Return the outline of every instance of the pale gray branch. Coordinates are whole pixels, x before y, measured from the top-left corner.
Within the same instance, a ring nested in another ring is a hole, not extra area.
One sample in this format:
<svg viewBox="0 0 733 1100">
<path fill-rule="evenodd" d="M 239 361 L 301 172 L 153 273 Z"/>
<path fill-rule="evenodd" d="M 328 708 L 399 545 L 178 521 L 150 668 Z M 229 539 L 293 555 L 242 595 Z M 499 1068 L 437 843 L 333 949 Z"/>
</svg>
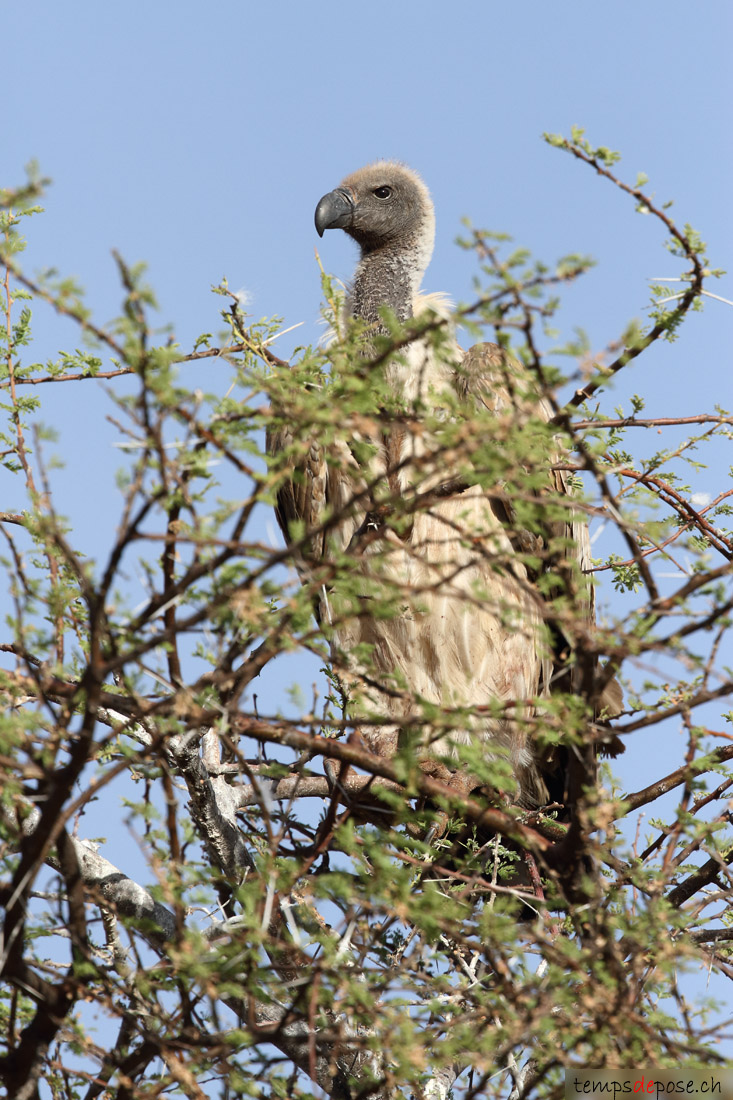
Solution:
<svg viewBox="0 0 733 1100">
<path fill-rule="evenodd" d="M 164 906 L 154 900 L 147 890 L 98 853 L 90 842 L 69 836 L 75 851 L 84 885 L 96 893 L 106 906 L 120 916 L 135 921 L 141 934 L 155 947 L 159 949 L 175 935 L 175 919 L 173 913 Z M 40 811 L 32 807 L 22 823 L 21 829 L 24 835 L 32 836 L 40 819 Z M 45 861 L 55 869 L 58 865 L 56 858 L 52 855 Z M 17 822 L 6 812 L 6 822 L 17 829 Z"/>
<path fill-rule="evenodd" d="M 223 775 L 211 777 L 199 753 L 198 744 L 189 742 L 180 748 L 174 743 L 168 747 L 169 756 L 185 780 L 190 797 L 190 811 L 211 859 L 229 879 L 237 881 L 242 878 L 244 871 L 253 867 L 252 858 L 245 844 L 235 818 L 235 814 L 239 804 L 236 791 Z"/>
<path fill-rule="evenodd" d="M 267 797 L 273 801 L 288 801 L 295 798 L 325 798 L 333 795 L 333 785 L 327 776 L 310 776 L 304 777 L 295 775 L 277 780 L 268 780 L 264 777 L 258 777 L 258 787 L 268 784 Z M 387 779 L 349 772 L 344 778 L 338 780 L 337 787 L 346 802 L 351 801 L 350 796 L 357 795 L 367 788 L 371 791 L 378 789 L 401 790 L 400 785 Z M 248 785 L 239 787 L 232 791 L 239 808 L 259 803 L 263 794 L 253 786 Z"/>
</svg>

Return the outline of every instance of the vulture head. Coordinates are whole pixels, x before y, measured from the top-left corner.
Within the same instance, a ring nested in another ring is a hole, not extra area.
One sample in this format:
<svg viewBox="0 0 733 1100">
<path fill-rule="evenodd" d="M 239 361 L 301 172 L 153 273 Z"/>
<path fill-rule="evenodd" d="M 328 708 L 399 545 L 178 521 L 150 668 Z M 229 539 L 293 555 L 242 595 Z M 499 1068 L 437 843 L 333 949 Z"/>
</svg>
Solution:
<svg viewBox="0 0 733 1100">
<path fill-rule="evenodd" d="M 355 274 L 348 307 L 353 315 L 371 323 L 379 323 L 379 307 L 387 306 L 403 321 L 414 314 L 413 302 L 432 254 L 435 228 L 434 210 L 429 191 L 416 172 L 396 162 L 380 161 L 362 168 L 346 177 L 338 187 L 321 198 L 315 211 L 315 226 L 320 236 L 328 229 L 342 229 L 360 246 L 361 258 Z"/>
</svg>

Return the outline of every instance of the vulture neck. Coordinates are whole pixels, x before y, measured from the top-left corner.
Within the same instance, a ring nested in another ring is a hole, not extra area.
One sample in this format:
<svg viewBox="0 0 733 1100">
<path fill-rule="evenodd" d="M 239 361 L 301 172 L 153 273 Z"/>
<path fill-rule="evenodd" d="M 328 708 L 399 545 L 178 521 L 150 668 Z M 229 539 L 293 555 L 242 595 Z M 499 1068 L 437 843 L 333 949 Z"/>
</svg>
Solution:
<svg viewBox="0 0 733 1100">
<path fill-rule="evenodd" d="M 380 309 L 387 307 L 401 323 L 414 316 L 413 301 L 419 291 L 421 281 L 432 253 L 433 235 L 428 226 L 427 232 L 418 230 L 410 239 L 401 238 L 374 248 L 362 247 L 362 254 L 355 273 L 348 302 L 350 314 L 371 326 L 371 331 L 377 334 L 387 335 L 388 331 L 380 316 Z"/>
</svg>

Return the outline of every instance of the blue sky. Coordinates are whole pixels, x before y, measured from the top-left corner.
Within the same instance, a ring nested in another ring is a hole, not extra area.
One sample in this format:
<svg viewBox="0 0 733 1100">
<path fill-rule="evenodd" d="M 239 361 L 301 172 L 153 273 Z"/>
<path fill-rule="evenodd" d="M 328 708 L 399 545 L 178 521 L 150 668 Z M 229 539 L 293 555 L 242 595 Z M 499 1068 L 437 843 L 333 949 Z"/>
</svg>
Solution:
<svg viewBox="0 0 733 1100">
<path fill-rule="evenodd" d="M 399 158 L 419 170 L 433 193 L 438 219 L 436 250 L 425 286 L 464 301 L 470 297 L 475 262 L 453 244 L 462 218 L 511 235 L 548 262 L 571 250 L 595 255 L 599 267 L 567 291 L 561 320 L 567 334 L 581 324 L 600 350 L 634 317 L 643 317 L 649 277 L 678 274 L 679 264 L 661 249 L 662 228 L 593 172 L 543 143 L 540 134 L 582 124 L 592 142 L 623 151 L 620 171 L 630 182 L 643 170 L 658 200 L 674 199 L 673 215 L 702 232 L 715 267 L 731 265 L 733 148 L 730 139 L 732 8 L 729 0 L 591 3 L 396 2 L 362 7 L 273 2 L 207 5 L 166 0 L 63 4 L 42 0 L 2 11 L 4 89 L 0 186 L 20 184 L 25 163 L 34 156 L 53 181 L 44 216 L 28 223 L 27 270 L 53 266 L 80 279 L 98 322 L 115 314 L 121 299 L 110 248 L 118 248 L 128 261 L 145 260 L 161 306 L 161 324 L 170 323 L 184 351 L 200 332 L 218 331 L 220 301 L 208 289 L 226 275 L 232 288 L 247 288 L 254 317 L 276 314 L 303 327 L 277 345 L 280 355 L 319 336 L 320 280 L 313 250 L 318 247 L 325 268 L 346 279 L 354 263 L 353 245 L 339 233 L 317 239 L 312 216 L 318 198 L 357 166 L 379 157 Z M 101 553 L 112 534 L 103 531 L 119 459 L 101 385 L 42 387 L 44 419 L 57 427 L 65 468 L 52 474 L 60 509 L 69 516 L 89 554 Z M 729 356 L 733 309 L 713 301 L 686 325 L 677 344 L 644 357 L 605 399 L 609 409 L 635 391 L 646 395 L 649 415 L 674 416 L 733 404 Z M 76 328 L 36 303 L 34 358 L 43 360 L 80 343 Z M 192 385 L 224 390 L 230 381 L 227 365 L 207 361 L 185 369 Z M 656 776 L 659 759 L 641 745 L 621 763 L 636 787 Z M 21 507 L 18 480 L 1 473 L 4 508 Z M 733 277 L 727 276 L 713 289 L 733 300 Z M 713 470 L 703 477 L 703 488 L 721 481 Z"/>
</svg>

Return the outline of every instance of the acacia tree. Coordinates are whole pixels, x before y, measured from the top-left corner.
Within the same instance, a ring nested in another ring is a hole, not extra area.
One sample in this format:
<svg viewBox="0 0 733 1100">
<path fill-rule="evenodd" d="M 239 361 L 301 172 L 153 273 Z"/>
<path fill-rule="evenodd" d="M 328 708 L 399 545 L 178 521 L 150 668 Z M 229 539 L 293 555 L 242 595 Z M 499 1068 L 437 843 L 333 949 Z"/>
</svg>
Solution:
<svg viewBox="0 0 733 1100">
<path fill-rule="evenodd" d="M 594 571 L 625 594 L 591 637 L 561 585 L 548 592 L 548 606 L 626 686 L 625 710 L 612 724 L 632 754 L 636 731 L 685 732 L 677 760 L 666 748 L 657 781 L 622 798 L 609 773 L 582 797 L 584 887 L 570 895 L 557 865 L 570 833 L 559 806 L 528 813 L 513 807 L 506 763 L 466 747 L 451 766 L 470 768 L 482 788 L 467 795 L 424 764 L 418 746 L 466 717 L 412 697 L 402 745 L 392 760 L 373 756 L 354 734 L 357 721 L 328 645 L 334 624 L 313 619 L 313 600 L 325 584 L 349 600 L 354 568 L 347 555 L 297 577 L 312 531 L 275 550 L 262 537 L 262 514 L 303 454 L 372 418 L 404 415 L 380 404 L 379 366 L 419 332 L 441 351 L 446 321 L 431 315 L 394 328 L 366 367 L 351 331 L 286 363 L 267 347 L 275 325 L 246 323 L 237 298 L 221 285 L 228 336 L 218 348 L 204 335 L 190 352 L 154 341 L 144 272 L 117 258 L 125 299 L 118 319 L 96 324 L 72 283 L 30 277 L 20 265 L 20 220 L 36 211 L 43 180 L 1 194 L 6 327 L 3 336 L 4 465 L 26 485 L 27 510 L 0 516 L 13 613 L 4 626 L 0 896 L 3 903 L 0 1079 L 15 1098 L 330 1096 L 340 1098 L 559 1096 L 566 1066 L 718 1064 L 717 1035 L 679 985 L 679 965 L 712 967 L 731 978 L 729 779 L 730 739 L 716 716 L 733 688 L 724 660 L 731 610 L 728 488 L 700 507 L 680 474 L 690 450 L 714 436 L 730 437 L 731 416 L 720 408 L 676 419 L 611 411 L 604 385 L 654 344 L 672 339 L 713 276 L 699 236 L 614 172 L 617 155 L 574 134 L 546 139 L 602 175 L 660 222 L 680 263 L 680 292 L 653 285 L 649 324 L 631 327 L 602 354 L 569 344 L 578 367 L 566 377 L 539 350 L 561 286 L 583 274 L 589 261 L 573 255 L 548 268 L 494 234 L 473 230 L 465 243 L 479 256 L 484 288 L 457 319 L 514 346 L 555 415 L 546 433 L 462 408 L 426 438 L 468 481 L 514 493 L 524 534 L 538 522 L 535 486 L 551 455 L 581 485 L 572 505 L 615 533 Z M 83 385 L 107 378 L 115 423 L 130 457 L 120 476 L 119 512 L 109 552 L 94 562 L 54 507 L 52 479 L 43 467 L 36 385 Z M 317 655 L 327 669 L 329 690 L 286 720 L 274 698 L 248 704 L 253 681 L 267 665 L 293 650 Z M 536 716 L 533 737 L 568 745 L 608 735 L 593 720 L 591 698 L 559 692 Z M 89 347 L 42 365 L 28 360 L 32 299 L 74 319 Z M 111 836 L 133 823 L 148 870 L 136 879 L 105 843 L 85 837 L 85 811 L 100 797 L 113 807 L 107 816 Z M 217 356 L 231 365 L 235 387 L 223 397 L 185 388 L 176 366 Z M 396 615 L 415 595 L 382 587 L 375 569 L 370 614 Z M 639 428 L 678 429 L 674 443 L 642 461 L 634 455 Z M 275 461 L 263 459 L 264 430 L 285 422 L 292 428 L 292 446 Z M 639 812 L 671 793 L 647 843 L 630 842 Z M 430 500 L 397 498 L 387 485 L 382 505 L 398 523 Z M 692 563 L 674 587 L 660 588 L 660 571 L 683 552 Z M 531 890 L 512 869 L 529 852 L 543 880 Z M 128 582 L 133 570 L 145 579 L 144 601 Z M 123 375 L 135 381 L 125 396 L 114 390 Z M 325 280 L 332 317 L 340 304 Z M 545 485 L 541 511 L 554 507 Z"/>
</svg>

